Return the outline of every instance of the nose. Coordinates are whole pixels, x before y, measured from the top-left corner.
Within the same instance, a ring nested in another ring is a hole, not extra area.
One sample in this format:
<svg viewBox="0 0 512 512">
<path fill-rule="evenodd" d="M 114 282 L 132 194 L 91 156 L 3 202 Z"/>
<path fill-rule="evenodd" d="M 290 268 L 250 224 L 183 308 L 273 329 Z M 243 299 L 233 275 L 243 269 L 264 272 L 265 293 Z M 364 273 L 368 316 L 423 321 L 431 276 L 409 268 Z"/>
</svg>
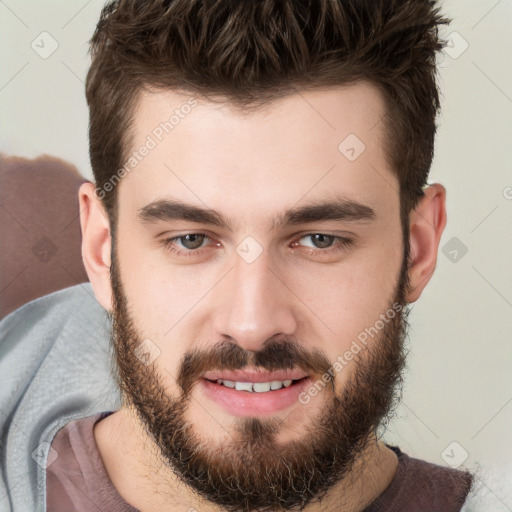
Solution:
<svg viewBox="0 0 512 512">
<path fill-rule="evenodd" d="M 264 251 L 253 263 L 248 263 L 236 254 L 234 266 L 223 281 L 222 286 L 216 291 L 214 328 L 216 335 L 222 338 L 228 338 L 246 350 L 251 351 L 261 350 L 266 340 L 275 336 L 290 336 L 295 333 L 297 326 L 296 317 L 294 313 L 294 296 L 292 291 L 288 288 L 284 278 L 269 264 L 269 260 Z"/>
</svg>

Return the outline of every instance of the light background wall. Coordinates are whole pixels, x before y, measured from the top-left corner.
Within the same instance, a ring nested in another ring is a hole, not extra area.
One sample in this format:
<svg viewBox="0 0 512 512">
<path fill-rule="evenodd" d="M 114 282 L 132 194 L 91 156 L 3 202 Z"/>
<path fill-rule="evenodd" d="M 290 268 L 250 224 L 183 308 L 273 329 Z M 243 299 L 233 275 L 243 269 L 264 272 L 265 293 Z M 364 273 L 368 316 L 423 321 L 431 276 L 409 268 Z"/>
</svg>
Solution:
<svg viewBox="0 0 512 512">
<path fill-rule="evenodd" d="M 407 453 L 439 464 L 460 463 L 472 469 L 486 460 L 512 469 L 512 85 L 512 0 L 449 0 L 442 3 L 443 11 L 455 20 L 446 32 L 453 43 L 439 60 L 443 111 L 439 121 L 436 152 L 429 182 L 440 182 L 447 187 L 448 224 L 442 239 L 436 273 L 411 313 L 410 350 L 403 401 L 384 439 L 397 444 Z M 0 45 L 2 49 L 0 75 L 0 152 L 31 157 L 45 153 L 58 156 L 76 165 L 85 176 L 92 179 L 88 156 L 87 128 L 88 116 L 84 93 L 84 82 L 89 63 L 87 44 L 96 24 L 103 1 L 28 1 L 0 0 Z M 32 46 L 45 56 L 56 43 L 58 48 L 49 56 L 43 59 Z M 512 510 L 512 503 L 504 503 L 508 510 Z"/>
</svg>

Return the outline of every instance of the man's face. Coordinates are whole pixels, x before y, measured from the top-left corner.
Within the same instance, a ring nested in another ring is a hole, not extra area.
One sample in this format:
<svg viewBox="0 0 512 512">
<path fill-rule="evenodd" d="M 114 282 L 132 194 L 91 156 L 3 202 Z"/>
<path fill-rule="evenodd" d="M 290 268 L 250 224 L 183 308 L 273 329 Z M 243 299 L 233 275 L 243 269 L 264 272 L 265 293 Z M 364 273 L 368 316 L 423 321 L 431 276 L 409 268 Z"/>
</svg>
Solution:
<svg viewBox="0 0 512 512">
<path fill-rule="evenodd" d="M 405 332 L 404 300 L 407 277 L 401 228 L 398 181 L 385 161 L 383 130 L 384 103 L 376 89 L 363 82 L 357 86 L 297 94 L 281 100 L 265 110 L 243 115 L 227 106 L 201 102 L 183 110 L 169 133 L 157 128 L 189 99 L 172 91 L 142 95 L 135 113 L 131 148 L 152 147 L 118 185 L 119 208 L 112 265 L 114 337 L 123 391 L 162 451 L 163 460 L 202 495 L 228 509 L 287 508 L 309 502 L 349 472 L 369 436 L 388 412 L 403 363 L 402 343 Z M 217 212 L 216 222 L 205 215 L 199 218 L 164 202 L 171 201 Z M 340 208 L 318 208 L 297 214 L 303 207 L 336 202 Z M 252 380 L 253 391 L 246 390 Z"/>
</svg>

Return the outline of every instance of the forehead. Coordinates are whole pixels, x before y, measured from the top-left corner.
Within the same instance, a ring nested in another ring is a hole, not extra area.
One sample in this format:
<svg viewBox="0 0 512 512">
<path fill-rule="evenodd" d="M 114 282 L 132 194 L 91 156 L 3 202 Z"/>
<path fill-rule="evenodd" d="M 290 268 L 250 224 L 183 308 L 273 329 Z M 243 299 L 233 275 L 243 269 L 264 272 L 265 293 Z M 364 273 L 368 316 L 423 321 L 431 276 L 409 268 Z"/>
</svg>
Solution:
<svg viewBox="0 0 512 512">
<path fill-rule="evenodd" d="M 246 112 L 240 111 L 227 102 L 214 103 L 182 92 L 171 91 L 145 92 L 140 95 L 134 114 L 129 151 L 123 166 L 126 172 L 119 186 L 120 204 L 136 210 L 159 198 L 169 197 L 226 212 L 226 216 L 243 218 L 248 222 L 255 222 L 250 213 L 258 214 L 276 212 L 304 201 L 341 195 L 374 206 L 376 210 L 394 209 L 400 191 L 396 177 L 387 164 L 384 151 L 385 137 L 383 119 L 385 112 L 383 97 L 376 87 L 363 81 L 356 85 L 298 92 L 274 101 L 263 108 Z"/>
</svg>

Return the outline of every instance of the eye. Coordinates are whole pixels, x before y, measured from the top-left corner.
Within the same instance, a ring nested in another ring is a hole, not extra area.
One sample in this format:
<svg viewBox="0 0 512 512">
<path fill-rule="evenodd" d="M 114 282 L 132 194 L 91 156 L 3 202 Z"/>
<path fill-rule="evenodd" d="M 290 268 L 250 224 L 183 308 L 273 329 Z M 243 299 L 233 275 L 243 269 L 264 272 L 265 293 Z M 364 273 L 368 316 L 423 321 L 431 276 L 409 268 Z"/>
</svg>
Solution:
<svg viewBox="0 0 512 512">
<path fill-rule="evenodd" d="M 353 244 L 353 240 L 349 238 L 321 233 L 309 233 L 302 237 L 296 242 L 292 244 L 294 247 L 298 247 L 300 241 L 308 239 L 312 240 L 312 249 L 305 251 L 309 254 L 332 254 L 330 253 L 341 251 Z"/>
<path fill-rule="evenodd" d="M 164 247 L 170 251 L 181 256 L 186 256 L 198 253 L 204 242 L 211 239 L 205 233 L 188 233 L 187 234 L 181 235 L 163 240 L 162 242 Z M 175 248 L 177 244 L 179 248 Z"/>
</svg>

